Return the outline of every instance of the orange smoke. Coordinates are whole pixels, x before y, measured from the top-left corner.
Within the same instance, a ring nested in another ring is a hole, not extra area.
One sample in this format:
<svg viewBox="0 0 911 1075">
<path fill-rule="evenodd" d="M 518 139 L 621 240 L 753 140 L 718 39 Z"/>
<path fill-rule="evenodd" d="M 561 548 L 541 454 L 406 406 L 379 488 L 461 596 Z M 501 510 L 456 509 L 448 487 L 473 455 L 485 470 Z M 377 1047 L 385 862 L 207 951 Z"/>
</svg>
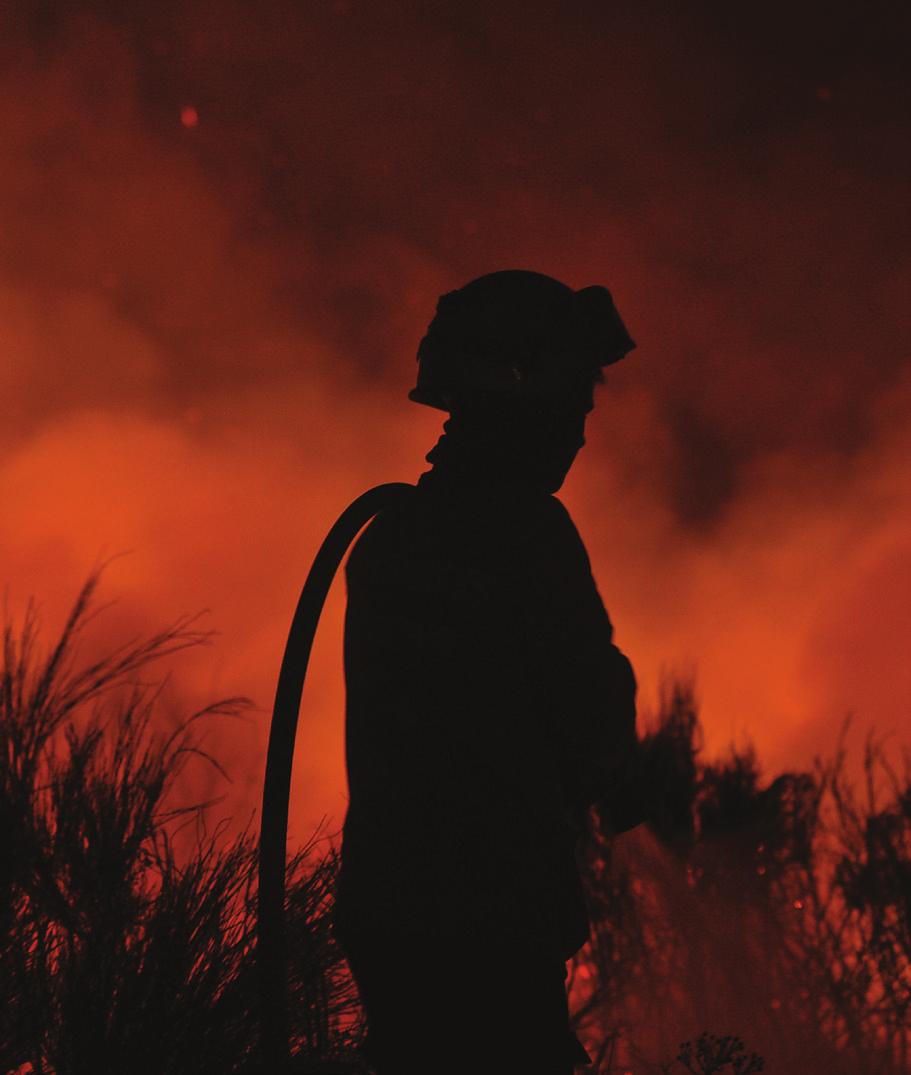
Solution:
<svg viewBox="0 0 911 1075">
<path fill-rule="evenodd" d="M 620 643 L 636 665 L 647 710 L 663 670 L 696 669 L 709 755 L 752 737 L 768 772 L 808 766 L 849 709 L 882 731 L 905 727 L 909 706 L 909 382 L 901 376 L 907 325 L 908 262 L 895 212 L 904 198 L 900 156 L 870 128 L 872 114 L 889 131 L 889 107 L 864 71 L 802 71 L 790 52 L 769 72 L 764 42 L 704 33 L 696 16 L 650 25 L 648 14 L 546 13 L 522 22 L 507 10 L 450 21 L 417 10 L 396 26 L 373 10 L 336 5 L 325 13 L 278 3 L 257 8 L 193 5 L 191 11 L 10 18 L 3 39 L 14 43 L 0 75 L 0 134 L 7 152 L 0 182 L 0 400 L 0 565 L 14 605 L 35 593 L 53 630 L 97 556 L 131 550 L 109 568 L 102 593 L 120 603 L 97 623 L 96 645 L 206 607 L 216 646 L 182 658 L 176 687 L 188 705 L 242 692 L 259 706 L 249 723 L 218 729 L 213 748 L 234 778 L 221 809 L 242 825 L 258 805 L 269 711 L 285 635 L 311 557 L 338 511 L 373 482 L 417 479 L 442 417 L 406 402 L 416 346 L 441 292 L 493 268 L 524 265 L 579 285 L 607 283 L 640 347 L 610 374 L 564 497 L 584 536 Z M 341 595 L 336 587 L 325 613 L 304 698 L 291 836 L 302 841 L 324 814 L 336 828 L 346 808 L 342 754 Z"/>
</svg>

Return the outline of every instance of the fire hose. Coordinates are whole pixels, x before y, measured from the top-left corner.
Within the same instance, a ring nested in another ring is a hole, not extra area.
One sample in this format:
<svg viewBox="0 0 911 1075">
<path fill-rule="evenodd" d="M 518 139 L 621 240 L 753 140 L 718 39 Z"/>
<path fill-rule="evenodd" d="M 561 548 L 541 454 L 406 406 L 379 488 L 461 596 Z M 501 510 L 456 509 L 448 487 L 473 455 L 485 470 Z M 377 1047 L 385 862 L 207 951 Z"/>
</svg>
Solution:
<svg viewBox="0 0 911 1075">
<path fill-rule="evenodd" d="M 290 1058 L 288 998 L 288 964 L 285 937 L 285 873 L 289 802 L 294 746 L 303 686 L 318 621 L 330 586 L 343 557 L 360 530 L 376 513 L 414 493 L 414 486 L 406 483 L 387 483 L 369 489 L 350 504 L 331 528 L 313 561 L 294 614 L 281 665 L 271 721 L 264 785 L 260 832 L 257 942 L 256 955 L 261 1007 L 261 1024 L 264 1070 L 278 1075 L 288 1069 Z"/>
</svg>

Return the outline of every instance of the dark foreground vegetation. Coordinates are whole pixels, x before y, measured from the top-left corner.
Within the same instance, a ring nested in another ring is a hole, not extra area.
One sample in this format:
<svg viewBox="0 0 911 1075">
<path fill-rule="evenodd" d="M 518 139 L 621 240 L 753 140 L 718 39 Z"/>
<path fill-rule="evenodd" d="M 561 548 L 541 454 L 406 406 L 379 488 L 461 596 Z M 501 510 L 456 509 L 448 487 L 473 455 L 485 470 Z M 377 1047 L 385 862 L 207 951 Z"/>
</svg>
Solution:
<svg viewBox="0 0 911 1075">
<path fill-rule="evenodd" d="M 227 1075 L 258 1070 L 258 1027 L 254 962 L 256 838 L 209 825 L 210 805 L 178 805 L 196 766 L 219 766 L 200 745 L 200 728 L 244 712 L 245 699 L 226 699 L 168 725 L 159 712 L 160 692 L 142 681 L 152 663 L 207 639 L 187 619 L 89 662 L 75 660 L 99 578 L 91 575 L 50 653 L 39 652 L 36 615 L 31 608 L 19 628 L 5 624 L 0 682 L 0 1072 L 51 1075 Z M 592 1071 L 645 1075 L 751 1073 L 764 1069 L 784 1075 L 896 1075 L 909 1071 L 911 1007 L 911 776 L 897 777 L 868 740 L 863 798 L 844 779 L 844 750 L 811 773 L 784 773 L 765 785 L 750 751 L 708 765 L 699 759 L 699 724 L 691 688 L 670 686 L 644 744 L 661 793 L 654 822 L 613 841 L 593 808 L 591 837 L 581 851 L 595 924 L 592 941 L 573 961 L 571 996 L 578 1032 L 597 1061 Z M 315 840 L 289 860 L 288 903 L 294 1048 L 307 1071 L 356 1070 L 361 1026 L 356 998 L 328 925 L 337 860 L 331 844 Z"/>
</svg>

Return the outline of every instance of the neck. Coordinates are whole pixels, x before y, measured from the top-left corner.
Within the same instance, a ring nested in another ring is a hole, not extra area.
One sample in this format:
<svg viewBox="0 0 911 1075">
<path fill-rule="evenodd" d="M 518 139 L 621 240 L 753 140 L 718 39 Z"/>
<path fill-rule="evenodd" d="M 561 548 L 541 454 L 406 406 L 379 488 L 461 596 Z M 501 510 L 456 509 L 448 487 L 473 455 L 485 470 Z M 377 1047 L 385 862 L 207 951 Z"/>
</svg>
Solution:
<svg viewBox="0 0 911 1075">
<path fill-rule="evenodd" d="M 574 452 L 567 458 L 567 436 L 555 441 L 553 432 L 536 423 L 499 413 L 476 412 L 453 415 L 445 422 L 442 436 L 426 457 L 433 469 L 421 478 L 433 484 L 445 483 L 489 489 L 555 493 L 562 483 Z"/>
</svg>

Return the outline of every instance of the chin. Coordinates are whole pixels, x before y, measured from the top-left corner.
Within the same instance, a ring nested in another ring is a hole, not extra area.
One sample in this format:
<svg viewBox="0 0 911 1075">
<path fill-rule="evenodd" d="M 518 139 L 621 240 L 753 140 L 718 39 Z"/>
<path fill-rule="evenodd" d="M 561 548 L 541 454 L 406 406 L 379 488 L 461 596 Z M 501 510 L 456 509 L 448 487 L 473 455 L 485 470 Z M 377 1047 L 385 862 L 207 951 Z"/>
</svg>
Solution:
<svg viewBox="0 0 911 1075">
<path fill-rule="evenodd" d="M 568 473 L 568 468 L 548 476 L 546 483 L 546 489 L 549 494 L 554 494 L 561 488 L 564 483 Z"/>
</svg>

